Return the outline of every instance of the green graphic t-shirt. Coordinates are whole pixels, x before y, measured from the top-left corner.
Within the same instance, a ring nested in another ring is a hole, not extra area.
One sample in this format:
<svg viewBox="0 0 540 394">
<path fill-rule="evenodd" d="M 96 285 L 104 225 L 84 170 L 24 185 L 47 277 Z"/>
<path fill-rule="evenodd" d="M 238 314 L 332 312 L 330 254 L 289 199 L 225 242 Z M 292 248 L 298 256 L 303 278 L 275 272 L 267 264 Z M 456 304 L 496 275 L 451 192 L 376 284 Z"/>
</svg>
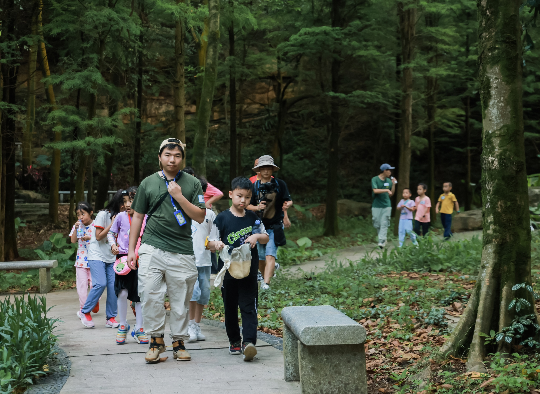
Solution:
<svg viewBox="0 0 540 394">
<path fill-rule="evenodd" d="M 387 193 L 376 194 L 372 192 L 373 201 L 372 208 L 386 208 L 391 207 L 390 195 Z M 385 189 L 392 190 L 392 181 L 389 177 L 384 180 L 385 181 L 381 180 L 379 176 L 372 177 L 371 186 L 372 190 L 375 189 Z"/>
<path fill-rule="evenodd" d="M 141 242 L 168 252 L 189 255 L 194 255 L 191 224 L 193 220 L 183 211 L 178 202 L 174 200 L 177 209 L 182 211 L 186 222 L 183 226 L 179 225 L 174 215 L 174 210 L 166 184 L 159 171 L 147 177 L 141 182 L 132 205 L 132 209 L 139 213 L 144 214 L 150 213 Z M 205 209 L 203 193 L 200 182 L 194 177 L 186 173 L 182 173 L 177 181 L 185 198 L 196 206 Z"/>
</svg>

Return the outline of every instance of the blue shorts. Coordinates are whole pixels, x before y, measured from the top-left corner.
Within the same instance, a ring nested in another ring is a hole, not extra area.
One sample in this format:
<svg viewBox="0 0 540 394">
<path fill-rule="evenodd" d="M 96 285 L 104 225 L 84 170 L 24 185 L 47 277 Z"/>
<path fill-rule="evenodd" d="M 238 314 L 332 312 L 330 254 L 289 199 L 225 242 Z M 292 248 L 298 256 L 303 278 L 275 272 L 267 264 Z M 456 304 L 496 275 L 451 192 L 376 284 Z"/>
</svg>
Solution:
<svg viewBox="0 0 540 394">
<path fill-rule="evenodd" d="M 198 278 L 194 286 L 193 294 L 191 300 L 201 305 L 208 305 L 210 296 L 210 282 L 211 266 L 207 266 L 203 267 L 197 267 L 198 273 Z"/>
<path fill-rule="evenodd" d="M 263 244 L 257 243 L 258 254 L 259 256 L 259 260 L 265 260 L 267 255 L 268 256 L 273 256 L 276 260 L 277 258 L 277 253 L 278 247 L 275 245 L 274 240 L 274 230 L 272 229 L 266 229 L 267 234 L 268 232 L 269 240 L 267 244 Z"/>
</svg>

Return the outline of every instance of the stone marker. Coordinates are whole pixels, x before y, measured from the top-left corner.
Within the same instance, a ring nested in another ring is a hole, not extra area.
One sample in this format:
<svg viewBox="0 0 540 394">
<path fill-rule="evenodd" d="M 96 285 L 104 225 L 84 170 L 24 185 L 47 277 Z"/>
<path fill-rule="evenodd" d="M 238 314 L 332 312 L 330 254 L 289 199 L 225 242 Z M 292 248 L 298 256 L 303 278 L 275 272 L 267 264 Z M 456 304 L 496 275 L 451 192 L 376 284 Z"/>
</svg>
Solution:
<svg viewBox="0 0 540 394">
<path fill-rule="evenodd" d="M 285 362 L 285 381 L 300 381 L 303 394 L 320 393 L 330 394 L 335 393 L 367 393 L 365 354 L 364 345 L 366 335 L 365 328 L 330 305 L 318 306 L 287 307 L 282 310 L 282 318 L 284 323 L 283 338 L 283 347 Z"/>
<path fill-rule="evenodd" d="M 458 232 L 468 231 L 481 230 L 482 228 L 482 209 L 473 210 L 462 212 L 453 216 L 452 223 L 452 232 Z"/>
<path fill-rule="evenodd" d="M 8 262 L 0 262 L 0 270 L 20 270 L 39 269 L 39 293 L 44 294 L 50 292 L 52 289 L 51 272 L 49 271 L 53 268 L 57 267 L 58 263 L 57 260 L 39 260 L 37 261 L 30 261 Z"/>
</svg>

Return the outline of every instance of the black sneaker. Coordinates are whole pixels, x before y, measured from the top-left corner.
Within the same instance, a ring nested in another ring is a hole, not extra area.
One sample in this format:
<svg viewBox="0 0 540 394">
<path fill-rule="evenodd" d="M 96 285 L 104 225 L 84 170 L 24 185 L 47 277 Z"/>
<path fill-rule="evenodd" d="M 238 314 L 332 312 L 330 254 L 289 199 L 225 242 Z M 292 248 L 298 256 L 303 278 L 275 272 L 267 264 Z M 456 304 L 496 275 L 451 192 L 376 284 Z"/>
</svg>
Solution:
<svg viewBox="0 0 540 394">
<path fill-rule="evenodd" d="M 242 348 L 242 352 L 244 356 L 244 361 L 251 361 L 256 356 L 257 352 L 256 346 L 251 343 L 248 342 L 243 344 Z"/>
<path fill-rule="evenodd" d="M 258 271 L 257 276 L 257 280 L 258 282 L 262 282 L 264 279 L 260 271 Z"/>
<path fill-rule="evenodd" d="M 242 347 L 240 342 L 236 342 L 238 343 L 230 344 L 229 351 L 229 353 L 232 355 L 241 355 L 242 353 Z"/>
</svg>

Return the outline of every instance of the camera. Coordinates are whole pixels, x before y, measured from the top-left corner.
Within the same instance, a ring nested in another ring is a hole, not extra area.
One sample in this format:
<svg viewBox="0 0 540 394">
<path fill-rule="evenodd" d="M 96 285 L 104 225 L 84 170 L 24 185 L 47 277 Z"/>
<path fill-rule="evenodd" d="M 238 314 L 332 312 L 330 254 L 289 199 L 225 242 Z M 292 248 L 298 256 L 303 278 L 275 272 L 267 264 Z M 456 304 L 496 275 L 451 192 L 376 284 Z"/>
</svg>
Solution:
<svg viewBox="0 0 540 394">
<path fill-rule="evenodd" d="M 265 202 L 267 203 L 273 201 L 273 196 L 269 196 L 269 195 L 274 193 L 277 191 L 276 184 L 271 182 L 266 182 L 268 183 L 263 183 L 259 185 L 258 190 L 258 202 Z"/>
</svg>

